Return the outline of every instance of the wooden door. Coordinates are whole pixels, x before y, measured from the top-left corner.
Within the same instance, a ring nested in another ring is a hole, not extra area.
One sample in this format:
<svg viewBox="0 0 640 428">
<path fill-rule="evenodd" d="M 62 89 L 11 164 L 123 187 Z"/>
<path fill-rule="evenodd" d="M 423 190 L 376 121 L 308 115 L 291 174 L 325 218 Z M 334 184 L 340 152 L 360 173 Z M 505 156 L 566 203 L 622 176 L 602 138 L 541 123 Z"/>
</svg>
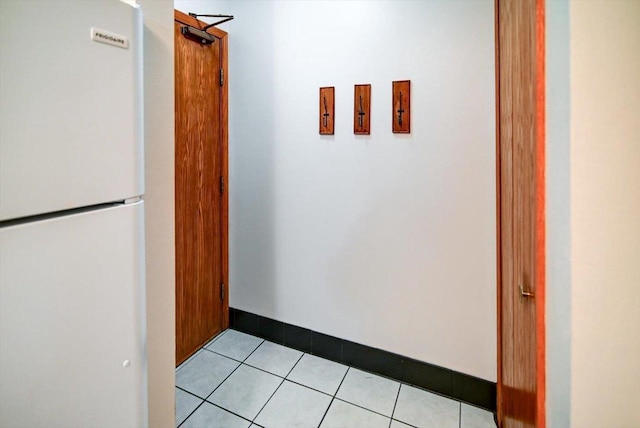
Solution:
<svg viewBox="0 0 640 428">
<path fill-rule="evenodd" d="M 180 364 L 205 343 L 228 326 L 228 300 L 225 288 L 227 273 L 227 200 L 223 184 L 226 180 L 227 170 L 227 134 L 226 89 L 221 79 L 226 65 L 226 33 L 213 29 L 208 31 L 216 36 L 213 43 L 207 44 L 185 37 L 180 30 L 186 24 L 202 29 L 205 24 L 177 10 L 175 16 L 175 195 L 176 217 L 176 364 Z"/>
<path fill-rule="evenodd" d="M 498 420 L 501 427 L 544 426 L 544 176 L 544 27 L 543 22 L 544 2 L 539 0 L 496 0 L 497 33 L 498 145 L 499 243 L 498 332 Z"/>
</svg>

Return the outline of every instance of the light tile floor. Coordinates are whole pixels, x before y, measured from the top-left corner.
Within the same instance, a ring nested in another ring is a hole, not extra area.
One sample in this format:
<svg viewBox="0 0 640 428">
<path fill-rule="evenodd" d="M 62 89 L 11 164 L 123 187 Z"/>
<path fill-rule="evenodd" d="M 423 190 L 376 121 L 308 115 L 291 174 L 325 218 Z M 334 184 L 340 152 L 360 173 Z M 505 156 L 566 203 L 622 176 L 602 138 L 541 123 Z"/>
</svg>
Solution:
<svg viewBox="0 0 640 428">
<path fill-rule="evenodd" d="M 311 355 L 233 330 L 227 330 L 209 343 L 176 369 L 176 426 L 183 428 L 235 428 L 263 427 L 268 428 L 310 427 L 333 428 L 400 428 L 413 427 L 464 428 L 496 428 L 490 412 L 392 380 Z"/>
</svg>

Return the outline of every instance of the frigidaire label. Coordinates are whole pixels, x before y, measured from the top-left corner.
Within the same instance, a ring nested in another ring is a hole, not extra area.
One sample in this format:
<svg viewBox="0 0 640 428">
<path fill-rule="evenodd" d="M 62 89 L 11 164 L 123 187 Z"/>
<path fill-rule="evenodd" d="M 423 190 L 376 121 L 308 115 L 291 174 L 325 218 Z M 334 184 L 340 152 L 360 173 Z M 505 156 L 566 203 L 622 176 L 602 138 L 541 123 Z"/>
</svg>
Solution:
<svg viewBox="0 0 640 428">
<path fill-rule="evenodd" d="M 129 42 L 127 37 L 96 28 L 91 28 L 91 39 L 95 41 L 108 44 L 126 49 L 129 47 Z"/>
</svg>

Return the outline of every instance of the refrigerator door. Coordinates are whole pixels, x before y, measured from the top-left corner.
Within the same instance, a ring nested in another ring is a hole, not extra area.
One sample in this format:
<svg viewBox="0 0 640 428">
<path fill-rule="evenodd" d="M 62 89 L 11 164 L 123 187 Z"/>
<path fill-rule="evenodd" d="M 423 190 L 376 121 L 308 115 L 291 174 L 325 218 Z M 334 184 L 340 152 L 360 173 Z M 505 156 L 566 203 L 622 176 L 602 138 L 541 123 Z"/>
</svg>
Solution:
<svg viewBox="0 0 640 428">
<path fill-rule="evenodd" d="M 147 425 L 144 287 L 144 213 L 143 202 L 0 228 L 0 427 L 141 427 Z"/>
<path fill-rule="evenodd" d="M 141 14 L 137 7 L 117 0 L 96 1 L 1 0 L 0 5 L 0 124 L 0 221 L 119 200 L 143 194 L 142 103 L 142 36 Z"/>
</svg>

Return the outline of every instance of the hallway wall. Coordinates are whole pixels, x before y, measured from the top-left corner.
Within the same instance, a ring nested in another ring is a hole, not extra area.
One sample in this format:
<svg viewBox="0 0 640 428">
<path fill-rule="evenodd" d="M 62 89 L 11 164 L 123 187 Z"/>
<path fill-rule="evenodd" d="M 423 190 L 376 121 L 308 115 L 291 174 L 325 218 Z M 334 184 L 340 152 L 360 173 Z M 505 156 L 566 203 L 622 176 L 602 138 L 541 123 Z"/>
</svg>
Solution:
<svg viewBox="0 0 640 428">
<path fill-rule="evenodd" d="M 546 7 L 546 162 L 546 351 L 546 370 L 547 427 L 569 427 L 571 406 L 571 187 L 571 142 L 570 138 L 571 120 L 570 64 L 571 60 L 570 47 L 569 2 L 565 0 L 546 0 Z"/>
<path fill-rule="evenodd" d="M 640 44 L 640 1 L 584 1 L 570 2 L 571 54 L 571 250 L 571 426 L 576 427 L 640 427 L 640 251 L 640 56 L 637 49 Z"/>
<path fill-rule="evenodd" d="M 551 0 L 547 3 L 547 247 L 547 426 L 598 427 L 606 426 L 625 427 L 640 427 L 640 342 L 640 266 L 637 261 L 640 250 L 640 194 L 637 190 L 640 182 L 640 57 L 636 52 L 640 39 L 640 3 L 627 1 L 581 1 Z"/>
<path fill-rule="evenodd" d="M 144 57 L 145 175 L 146 273 L 148 398 L 149 410 L 149 426 L 156 428 L 175 427 L 174 393 L 175 389 L 175 262 L 174 201 L 174 87 L 173 2 L 169 0 L 137 0 L 143 12 L 145 53 Z"/>
<path fill-rule="evenodd" d="M 411 357 L 490 380 L 496 381 L 496 311 L 494 14 L 492 1 L 367 2 L 201 1 L 176 0 L 176 8 L 185 12 L 234 14 L 235 20 L 221 27 L 230 33 L 230 305 L 236 308 Z M 391 134 L 391 80 L 412 80 L 412 134 Z M 372 83 L 372 121 L 370 137 L 352 135 L 353 84 Z M 318 136 L 318 87 L 336 86 L 336 135 Z"/>
</svg>

